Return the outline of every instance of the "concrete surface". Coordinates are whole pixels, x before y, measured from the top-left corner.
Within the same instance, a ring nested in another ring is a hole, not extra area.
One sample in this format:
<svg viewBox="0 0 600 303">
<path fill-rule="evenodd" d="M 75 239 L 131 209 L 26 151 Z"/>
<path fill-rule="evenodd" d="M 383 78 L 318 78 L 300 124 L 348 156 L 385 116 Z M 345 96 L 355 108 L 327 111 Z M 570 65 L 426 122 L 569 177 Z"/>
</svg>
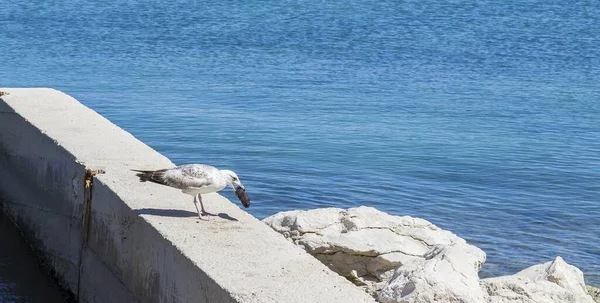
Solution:
<svg viewBox="0 0 600 303">
<path fill-rule="evenodd" d="M 372 298 L 237 206 L 218 194 L 204 195 L 207 212 L 220 213 L 211 221 L 200 221 L 195 218 L 195 209 L 190 197 L 177 190 L 150 183 L 140 183 L 131 169 L 155 169 L 174 166 L 168 159 L 71 97 L 53 89 L 0 88 L 9 95 L 0 96 L 0 196 L 4 197 L 0 203 L 0 208 L 13 219 L 42 258 L 55 272 L 61 282 L 82 302 L 373 302 Z M 90 205 L 86 203 L 85 168 L 102 168 L 107 172 L 94 178 Z"/>
</svg>

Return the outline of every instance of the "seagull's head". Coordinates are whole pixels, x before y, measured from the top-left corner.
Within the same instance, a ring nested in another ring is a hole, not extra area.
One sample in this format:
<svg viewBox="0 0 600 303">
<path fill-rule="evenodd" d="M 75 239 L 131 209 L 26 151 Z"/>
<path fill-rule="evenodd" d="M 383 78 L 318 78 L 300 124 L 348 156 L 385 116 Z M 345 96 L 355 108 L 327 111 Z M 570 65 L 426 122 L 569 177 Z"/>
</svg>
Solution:
<svg viewBox="0 0 600 303">
<path fill-rule="evenodd" d="M 232 187 L 235 191 L 235 185 L 236 185 L 244 189 L 245 189 L 236 173 L 230 170 L 221 170 L 221 172 L 225 179 L 228 185 Z"/>
</svg>

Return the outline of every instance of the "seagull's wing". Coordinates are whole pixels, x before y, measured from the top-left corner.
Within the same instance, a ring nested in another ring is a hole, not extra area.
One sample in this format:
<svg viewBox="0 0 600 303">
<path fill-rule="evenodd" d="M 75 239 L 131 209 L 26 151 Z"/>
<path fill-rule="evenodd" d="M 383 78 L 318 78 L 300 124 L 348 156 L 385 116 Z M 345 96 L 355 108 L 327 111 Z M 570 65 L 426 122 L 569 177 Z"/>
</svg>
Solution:
<svg viewBox="0 0 600 303">
<path fill-rule="evenodd" d="M 198 164 L 189 164 L 187 165 L 182 165 L 166 171 L 164 175 L 164 178 L 166 185 L 183 189 L 192 187 L 195 188 L 201 188 L 209 185 L 213 183 L 214 176 L 219 173 L 218 169 L 208 165 Z"/>
<path fill-rule="evenodd" d="M 163 169 L 154 171 L 134 170 L 139 173 L 137 175 L 142 182 L 148 181 L 180 189 L 193 188 L 201 188 L 212 184 L 215 175 L 220 172 L 215 168 L 211 166 L 200 164 L 189 164 L 167 169 Z"/>
</svg>

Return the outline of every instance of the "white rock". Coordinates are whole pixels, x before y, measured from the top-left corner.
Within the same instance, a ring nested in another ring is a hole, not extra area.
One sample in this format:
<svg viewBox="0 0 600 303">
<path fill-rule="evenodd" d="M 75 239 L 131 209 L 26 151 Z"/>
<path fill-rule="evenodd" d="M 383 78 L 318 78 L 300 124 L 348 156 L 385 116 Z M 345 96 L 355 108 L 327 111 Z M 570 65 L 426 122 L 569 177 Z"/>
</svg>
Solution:
<svg viewBox="0 0 600 303">
<path fill-rule="evenodd" d="M 485 302 L 485 296 L 479 285 L 478 272 L 485 260 L 485 253 L 476 247 L 463 242 L 449 245 L 442 245 L 434 247 L 425 255 L 425 259 L 418 259 L 403 265 L 397 269 L 393 276 L 385 285 L 378 296 L 378 300 L 385 303 L 432 302 L 480 303 Z"/>
<path fill-rule="evenodd" d="M 574 266 L 567 264 L 561 257 L 557 257 L 555 260 L 541 264 L 529 267 L 514 275 L 483 279 L 480 284 L 489 297 L 488 303 L 520 302 L 525 303 L 544 303 L 548 302 L 565 303 L 594 303 L 592 297 L 588 294 L 584 283 L 583 274 L 579 269 Z"/>
<path fill-rule="evenodd" d="M 463 244 L 459 247 L 468 247 L 464 240 L 450 232 L 441 229 L 426 220 L 404 216 L 393 216 L 370 207 L 359 207 L 346 210 L 337 208 L 328 208 L 305 211 L 292 211 L 279 213 L 263 220 L 264 222 L 297 244 L 303 246 L 306 250 L 333 270 L 348 278 L 375 296 L 381 288 L 399 266 L 424 259 L 424 255 L 434 247 L 441 245 Z M 476 260 L 470 260 L 471 256 L 467 256 L 467 263 L 481 262 L 480 254 L 485 261 L 485 254 L 479 250 Z"/>
<path fill-rule="evenodd" d="M 391 216 L 368 206 L 348 209 L 329 208 L 306 211 L 293 211 L 280 213 L 265 219 L 264 222 L 307 251 L 332 269 L 360 286 L 384 303 L 450 302 L 455 303 L 506 303 L 510 302 L 531 303 L 594 303 L 586 291 L 581 271 L 558 257 L 553 261 L 530 267 L 514 275 L 479 280 L 478 272 L 485 260 L 485 253 L 448 231 L 442 230 L 429 222 L 419 218 Z"/>
</svg>

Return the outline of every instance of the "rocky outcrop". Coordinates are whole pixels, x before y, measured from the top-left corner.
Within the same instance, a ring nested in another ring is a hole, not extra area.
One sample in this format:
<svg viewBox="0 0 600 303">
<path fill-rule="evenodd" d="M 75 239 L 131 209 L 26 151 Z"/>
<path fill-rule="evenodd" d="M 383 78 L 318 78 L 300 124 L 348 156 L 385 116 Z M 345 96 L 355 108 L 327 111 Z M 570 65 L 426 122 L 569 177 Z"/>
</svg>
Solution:
<svg viewBox="0 0 600 303">
<path fill-rule="evenodd" d="M 559 257 L 547 263 L 532 266 L 514 275 L 479 280 L 478 273 L 486 258 L 484 252 L 448 231 L 442 230 L 426 220 L 404 216 L 392 216 L 368 206 L 348 209 L 329 208 L 306 211 L 291 211 L 279 213 L 263 220 L 264 222 L 304 249 L 332 269 L 366 290 L 381 302 L 390 303 L 449 302 L 458 303 L 502 303 L 506 302 L 535 303 L 594 303 L 591 295 L 595 290 L 585 286 L 582 272 Z"/>
<path fill-rule="evenodd" d="M 346 277 L 375 296 L 399 266 L 411 264 L 416 272 L 419 262 L 427 262 L 432 264 L 430 271 L 444 270 L 448 266 L 467 266 L 474 269 L 464 270 L 475 274 L 468 279 L 470 284 L 478 284 L 477 269 L 485 260 L 485 253 L 448 231 L 442 230 L 426 220 L 405 216 L 401 217 L 393 216 L 370 207 L 359 207 L 346 210 L 335 208 L 329 208 L 306 211 L 291 211 L 279 213 L 264 220 L 264 222 L 298 245 L 302 246 L 310 253 L 333 270 Z M 389 295 L 395 289 L 399 287 L 398 283 L 390 286 Z M 446 256 L 438 266 L 433 263 Z M 455 259 L 455 263 L 447 263 L 449 257 Z M 417 283 L 416 279 L 406 283 Z M 421 272 L 423 275 L 432 273 Z M 421 287 L 419 283 L 415 287 Z"/>
<path fill-rule="evenodd" d="M 487 294 L 489 303 L 519 302 L 526 303 L 559 302 L 595 303 L 587 293 L 586 287 L 584 283 L 583 274 L 579 269 L 566 263 L 561 257 L 557 257 L 555 260 L 541 264 L 532 266 L 521 271 L 514 275 L 491 278 L 481 280 L 481 286 Z"/>
</svg>

